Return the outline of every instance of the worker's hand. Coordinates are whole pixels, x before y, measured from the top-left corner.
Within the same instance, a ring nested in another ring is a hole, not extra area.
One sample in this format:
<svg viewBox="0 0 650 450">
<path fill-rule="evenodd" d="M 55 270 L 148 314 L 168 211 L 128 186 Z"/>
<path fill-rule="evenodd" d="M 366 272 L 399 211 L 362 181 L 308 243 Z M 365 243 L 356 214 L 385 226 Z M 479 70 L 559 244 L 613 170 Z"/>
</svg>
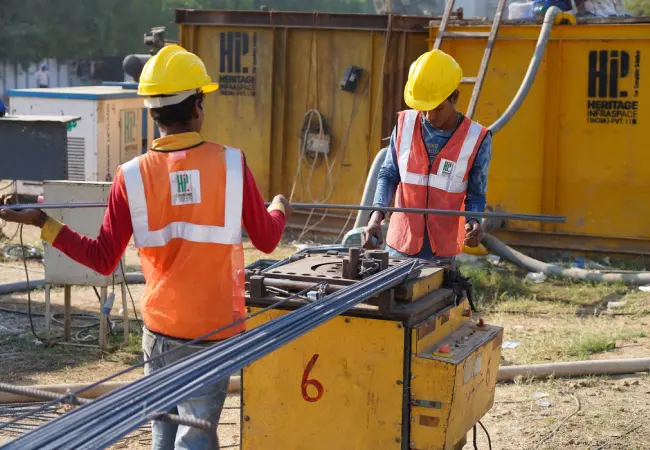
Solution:
<svg viewBox="0 0 650 450">
<path fill-rule="evenodd" d="M 369 222 L 362 232 L 361 237 L 361 244 L 363 248 L 368 249 L 375 249 L 383 244 L 383 234 L 381 224 L 382 218 L 382 214 L 379 212 L 373 212 L 373 213 Z M 375 244 L 373 238 L 377 239 Z"/>
<path fill-rule="evenodd" d="M 3 205 L 8 205 L 15 204 L 19 203 L 17 194 L 16 194 L 10 193 L 12 194 L 5 194 L 0 196 L 0 204 Z"/>
<path fill-rule="evenodd" d="M 4 220 L 7 222 L 11 222 L 28 225 L 36 226 L 40 228 L 44 226 L 47 217 L 41 210 L 35 209 L 30 209 L 19 211 L 15 211 L 8 209 L 2 209 L 0 212 L 0 219 Z"/>
<path fill-rule="evenodd" d="M 465 227 L 466 233 L 464 243 L 467 247 L 474 248 L 479 246 L 484 236 L 484 232 L 479 222 L 473 219 L 466 223 Z"/>
<path fill-rule="evenodd" d="M 289 200 L 284 197 L 284 196 L 280 194 L 275 196 L 272 203 L 275 203 L 282 204 L 284 208 L 285 216 L 287 220 L 291 217 L 293 213 L 293 209 Z"/>
</svg>

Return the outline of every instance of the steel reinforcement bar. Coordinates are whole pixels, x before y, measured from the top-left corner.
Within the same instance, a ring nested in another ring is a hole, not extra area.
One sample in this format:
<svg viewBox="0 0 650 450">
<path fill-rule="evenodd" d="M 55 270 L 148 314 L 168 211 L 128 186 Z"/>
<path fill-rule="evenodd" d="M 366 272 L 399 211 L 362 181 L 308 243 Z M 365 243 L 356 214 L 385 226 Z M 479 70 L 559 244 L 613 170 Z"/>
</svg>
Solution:
<svg viewBox="0 0 650 450">
<path fill-rule="evenodd" d="M 453 216 L 461 217 L 468 216 L 479 218 L 487 218 L 509 220 L 527 221 L 549 223 L 565 223 L 567 217 L 563 216 L 536 214 L 522 214 L 499 212 L 470 212 L 451 210 L 446 210 L 418 208 L 381 207 L 358 205 L 332 204 L 296 203 L 292 203 L 293 209 L 324 210 L 372 211 L 379 211 L 389 213 L 410 213 L 428 215 Z M 63 209 L 86 208 L 94 208 L 107 207 L 107 203 L 79 202 L 73 202 L 69 203 L 0 205 L 0 210 L 7 209 L 18 211 L 28 209 Z M 267 202 L 268 207 L 271 203 Z"/>
<path fill-rule="evenodd" d="M 48 450 L 78 448 L 105 448 L 137 429 L 159 411 L 167 411 L 179 403 L 195 395 L 201 390 L 279 348 L 365 300 L 402 283 L 419 265 L 419 261 L 406 261 L 345 288 L 318 301 L 311 303 L 251 330 L 202 350 L 130 384 L 114 391 L 10 442 L 1 448 L 9 450 Z"/>
</svg>

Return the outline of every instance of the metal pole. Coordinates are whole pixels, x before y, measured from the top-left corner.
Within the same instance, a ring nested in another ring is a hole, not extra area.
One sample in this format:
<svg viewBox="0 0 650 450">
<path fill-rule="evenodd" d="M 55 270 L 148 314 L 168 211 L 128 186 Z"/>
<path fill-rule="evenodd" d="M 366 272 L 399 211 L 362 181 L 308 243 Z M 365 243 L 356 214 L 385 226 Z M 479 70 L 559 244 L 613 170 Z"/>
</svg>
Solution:
<svg viewBox="0 0 650 450">
<path fill-rule="evenodd" d="M 520 214 L 499 212 L 469 212 L 463 211 L 417 208 L 380 207 L 359 205 L 331 204 L 297 203 L 292 203 L 292 208 L 297 209 L 333 210 L 376 211 L 395 213 L 408 213 L 429 215 L 452 216 L 460 217 L 469 216 L 479 218 L 490 218 L 537 222 L 560 223 L 566 223 L 566 216 Z M 107 203 L 74 202 L 74 203 L 30 204 L 4 205 L 0 205 L 0 210 L 7 209 L 16 211 L 28 209 L 66 209 L 107 207 Z M 267 201 L 266 205 L 269 206 L 271 203 Z"/>
</svg>

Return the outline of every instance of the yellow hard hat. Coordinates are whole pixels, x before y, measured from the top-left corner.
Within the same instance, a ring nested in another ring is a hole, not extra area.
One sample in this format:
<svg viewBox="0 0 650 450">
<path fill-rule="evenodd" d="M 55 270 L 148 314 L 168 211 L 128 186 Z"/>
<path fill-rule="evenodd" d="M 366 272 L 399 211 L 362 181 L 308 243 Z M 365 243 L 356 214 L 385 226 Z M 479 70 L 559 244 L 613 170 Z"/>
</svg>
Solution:
<svg viewBox="0 0 650 450">
<path fill-rule="evenodd" d="M 145 100 L 146 106 L 151 107 L 165 106 L 178 103 L 193 94 L 199 92 L 208 93 L 218 89 L 218 83 L 213 83 L 207 72 L 204 64 L 200 58 L 194 54 L 177 45 L 170 45 L 164 47 L 155 55 L 148 60 L 143 69 L 139 80 L 138 95 L 150 97 L 164 95 L 172 97 L 157 97 Z"/>
<path fill-rule="evenodd" d="M 436 108 L 454 92 L 459 86 L 463 73 L 461 68 L 454 58 L 440 50 L 432 50 L 421 55 L 410 67 L 408 79 L 404 92 L 405 102 L 410 108 L 421 111 L 430 111 Z"/>
</svg>

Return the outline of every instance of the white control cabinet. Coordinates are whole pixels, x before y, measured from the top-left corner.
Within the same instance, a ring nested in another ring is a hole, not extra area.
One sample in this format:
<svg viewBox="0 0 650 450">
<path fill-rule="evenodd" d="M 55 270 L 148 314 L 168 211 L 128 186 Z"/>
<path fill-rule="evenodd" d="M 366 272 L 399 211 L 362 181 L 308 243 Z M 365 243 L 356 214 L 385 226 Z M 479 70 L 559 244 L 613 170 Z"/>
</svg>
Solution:
<svg viewBox="0 0 650 450">
<path fill-rule="evenodd" d="M 105 303 L 108 297 L 109 287 L 121 290 L 124 327 L 124 339 L 128 344 L 128 304 L 126 296 L 126 288 L 123 275 L 124 257 L 112 275 L 104 276 L 76 262 L 48 244 L 44 244 L 45 250 L 45 293 L 48 337 L 50 333 L 50 291 L 52 286 L 63 285 L 65 290 L 64 338 L 69 341 L 71 330 L 71 286 L 92 286 L 101 288 L 101 303 Z M 45 181 L 43 184 L 44 204 L 88 202 L 106 203 L 108 199 L 111 183 L 101 182 Z M 96 239 L 107 208 L 98 208 L 68 209 L 47 209 L 48 215 L 84 235 Z M 106 348 L 106 314 L 100 314 L 100 347 Z"/>
</svg>

